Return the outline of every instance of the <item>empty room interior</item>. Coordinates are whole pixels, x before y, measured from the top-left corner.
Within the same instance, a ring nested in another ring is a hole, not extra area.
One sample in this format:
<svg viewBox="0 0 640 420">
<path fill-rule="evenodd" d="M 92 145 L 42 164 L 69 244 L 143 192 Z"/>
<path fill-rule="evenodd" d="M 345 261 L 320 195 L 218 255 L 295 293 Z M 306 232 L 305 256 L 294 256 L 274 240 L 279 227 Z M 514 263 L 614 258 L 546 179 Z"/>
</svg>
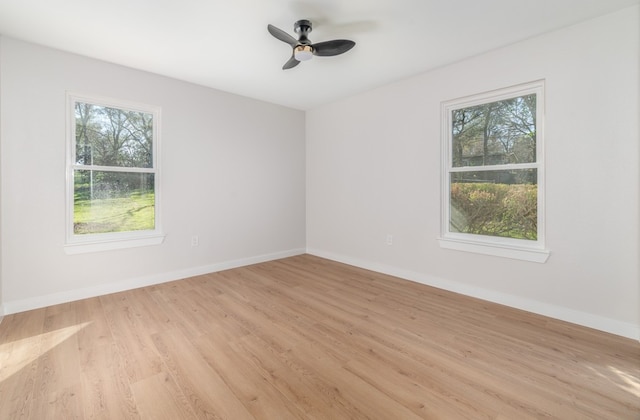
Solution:
<svg viewBox="0 0 640 420">
<path fill-rule="evenodd" d="M 156 2 L 116 0 L 99 4 L 69 0 L 0 0 L 0 419 L 605 419 L 640 419 L 640 2 L 636 0 L 500 0 L 339 2 L 331 1 Z"/>
</svg>

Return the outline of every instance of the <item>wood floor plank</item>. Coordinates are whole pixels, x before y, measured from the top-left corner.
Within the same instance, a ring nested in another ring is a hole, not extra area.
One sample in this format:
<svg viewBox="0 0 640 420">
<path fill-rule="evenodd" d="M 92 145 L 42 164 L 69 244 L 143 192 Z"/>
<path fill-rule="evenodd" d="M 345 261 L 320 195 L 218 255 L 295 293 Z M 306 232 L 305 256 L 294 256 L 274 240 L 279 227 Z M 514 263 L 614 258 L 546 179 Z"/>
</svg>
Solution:
<svg viewBox="0 0 640 420">
<path fill-rule="evenodd" d="M 18 316 L 6 316 L 0 324 L 0 419 L 26 419 L 32 416 L 31 410 L 42 344 L 42 339 L 46 309 L 41 309 L 23 312 Z"/>
<path fill-rule="evenodd" d="M 129 419 L 133 420 L 140 419 L 136 402 L 133 395 L 125 364 L 116 344 L 112 342 L 107 344 L 87 345 L 80 348 L 80 357 L 79 362 L 82 369 L 81 377 L 83 405 L 83 417 L 90 419 Z"/>
<path fill-rule="evenodd" d="M 510 419 L 537 419 L 541 418 L 613 420 L 640 419 L 640 346 L 639 342 L 309 255 L 302 255 L 7 316 L 0 324 L 0 419 L 208 419 Z"/>
<path fill-rule="evenodd" d="M 330 383 L 334 393 L 346 400 L 353 409 L 353 416 L 369 418 L 387 418 L 416 419 L 422 418 L 406 407 L 394 400 L 384 393 L 376 392 L 376 388 L 366 381 L 344 368 L 340 362 L 325 352 L 324 348 L 303 342 L 298 346 L 281 356 L 287 360 L 287 364 L 297 366 L 298 370 L 304 371 L 306 376 L 319 379 L 326 383 Z M 375 398 L 369 397 L 375 394 Z M 361 404 L 364 400 L 367 404 Z"/>
<path fill-rule="evenodd" d="M 80 379 L 81 368 L 78 362 L 79 357 L 77 335 L 82 326 L 78 324 L 73 304 L 65 304 L 52 307 L 46 309 L 40 354 L 37 372 L 37 377 L 34 389 L 35 407 L 40 408 L 49 405 L 63 406 L 72 411 L 80 398 Z M 33 411 L 37 417 L 41 417 L 48 412 L 53 410 L 47 410 L 41 411 L 37 409 Z M 74 408 L 82 407 L 78 405 Z"/>
<path fill-rule="evenodd" d="M 300 410 L 304 412 L 304 418 L 321 420 L 329 418 L 342 419 L 349 419 L 364 418 L 355 406 L 336 391 L 334 384 L 307 372 L 299 366 L 291 364 L 289 360 L 258 337 L 251 335 L 231 344 L 238 351 L 251 355 L 251 367 L 262 373 L 270 385 L 277 389 L 284 397 L 288 404 L 294 405 Z"/>
<path fill-rule="evenodd" d="M 301 419 L 305 418 L 303 413 L 295 405 L 289 404 L 276 387 L 264 385 L 269 379 L 252 366 L 250 354 L 234 350 L 222 336 L 217 337 L 213 332 L 199 338 L 196 344 L 198 350 L 204 357 L 207 362 L 220 376 L 235 395 L 255 418 Z"/>
<path fill-rule="evenodd" d="M 189 402 L 171 376 L 168 373 L 162 372 L 141 380 L 132 385 L 132 390 L 141 418 L 160 420 L 173 420 L 178 419 L 185 420 L 203 418 L 197 416 L 190 406 Z"/>
<path fill-rule="evenodd" d="M 217 372 L 209 366 L 202 354 L 198 352 L 194 345 L 178 329 L 174 329 L 153 335 L 154 343 L 162 357 L 169 372 L 189 402 L 192 409 L 198 418 L 245 419 L 254 418 Z"/>
<path fill-rule="evenodd" d="M 32 404 L 33 406 L 30 418 L 46 420 L 71 419 L 83 419 L 82 394 L 80 383 L 76 383 L 68 387 L 63 387 L 59 385 L 54 389 L 37 397 Z"/>
<path fill-rule="evenodd" d="M 160 373 L 163 367 L 163 362 L 155 347 L 151 338 L 151 333 L 157 332 L 156 327 L 151 331 L 146 331 L 145 327 L 149 323 L 139 320 L 146 315 L 140 313 L 142 307 L 137 305 L 134 297 L 139 291 L 128 292 L 109 295 L 100 297 L 100 301 L 104 308 L 105 316 L 107 320 L 111 334 L 121 356 L 128 379 L 132 383 Z"/>
<path fill-rule="evenodd" d="M 78 343 L 80 350 L 97 346 L 109 345 L 114 341 L 102 306 L 98 297 L 73 302 L 76 315 L 76 322 L 84 326 L 77 333 Z"/>
</svg>

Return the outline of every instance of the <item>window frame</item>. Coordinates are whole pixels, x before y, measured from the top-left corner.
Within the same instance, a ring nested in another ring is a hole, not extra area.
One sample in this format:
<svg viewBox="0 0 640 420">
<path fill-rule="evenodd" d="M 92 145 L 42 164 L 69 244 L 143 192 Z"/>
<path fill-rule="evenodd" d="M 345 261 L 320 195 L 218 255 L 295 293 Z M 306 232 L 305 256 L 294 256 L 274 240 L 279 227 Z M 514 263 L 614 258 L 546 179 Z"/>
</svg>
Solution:
<svg viewBox="0 0 640 420">
<path fill-rule="evenodd" d="M 64 250 L 66 254 L 78 254 L 161 244 L 164 240 L 161 224 L 160 157 L 160 134 L 161 108 L 157 106 L 93 95 L 70 92 L 66 92 L 66 190 L 65 241 Z M 79 235 L 74 233 L 74 195 L 75 187 L 74 172 L 78 169 L 88 169 L 100 171 L 112 171 L 112 167 L 76 164 L 76 130 L 75 109 L 76 103 L 87 103 L 95 105 L 132 111 L 148 113 L 153 115 L 152 167 L 143 169 L 132 167 L 124 167 L 120 170 L 115 172 L 137 172 L 153 174 L 154 178 L 154 230 L 149 230 L 85 234 Z"/>
<path fill-rule="evenodd" d="M 545 83 L 543 79 L 447 101 L 441 102 L 441 229 L 439 243 L 442 248 L 535 262 L 545 263 L 550 253 L 545 247 L 545 194 L 544 135 Z M 537 239 L 533 240 L 488 236 L 484 235 L 455 232 L 450 231 L 450 219 L 451 215 L 450 200 L 451 173 L 477 171 L 480 167 L 480 171 L 523 169 L 535 169 L 537 173 Z M 453 142 L 452 117 L 453 111 L 457 110 L 523 96 L 536 93 L 536 162 L 513 164 L 501 164 L 482 166 L 471 166 L 453 167 Z"/>
</svg>

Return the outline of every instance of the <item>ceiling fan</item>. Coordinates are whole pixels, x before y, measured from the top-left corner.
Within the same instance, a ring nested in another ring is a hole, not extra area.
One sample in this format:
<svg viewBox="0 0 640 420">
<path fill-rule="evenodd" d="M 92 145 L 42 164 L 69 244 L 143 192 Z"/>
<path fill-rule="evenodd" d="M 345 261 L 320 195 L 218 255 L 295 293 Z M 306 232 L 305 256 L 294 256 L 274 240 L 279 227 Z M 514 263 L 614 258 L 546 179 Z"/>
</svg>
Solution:
<svg viewBox="0 0 640 420">
<path fill-rule="evenodd" d="M 300 20 L 294 23 L 294 30 L 299 36 L 298 41 L 293 37 L 284 31 L 270 24 L 267 27 L 268 31 L 276 38 L 288 44 L 294 49 L 291 58 L 283 65 L 283 70 L 289 69 L 295 67 L 302 61 L 310 60 L 314 55 L 319 56 L 333 56 L 345 53 L 355 46 L 355 41 L 340 39 L 316 43 L 312 43 L 308 38 L 308 34 L 312 31 L 312 23 L 308 20 Z"/>
</svg>

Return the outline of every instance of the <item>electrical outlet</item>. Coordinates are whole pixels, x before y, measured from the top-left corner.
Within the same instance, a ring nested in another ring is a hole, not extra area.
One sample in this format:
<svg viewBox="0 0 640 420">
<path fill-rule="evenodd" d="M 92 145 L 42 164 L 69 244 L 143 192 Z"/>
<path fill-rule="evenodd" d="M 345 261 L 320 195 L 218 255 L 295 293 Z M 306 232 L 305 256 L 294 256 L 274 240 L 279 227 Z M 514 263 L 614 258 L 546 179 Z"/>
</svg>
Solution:
<svg viewBox="0 0 640 420">
<path fill-rule="evenodd" d="M 191 237 L 191 246 L 194 247 L 199 245 L 199 237 L 196 235 L 195 235 Z"/>
<path fill-rule="evenodd" d="M 387 234 L 386 239 L 386 244 L 388 245 L 392 245 L 393 243 L 393 235 L 391 234 Z"/>
</svg>

